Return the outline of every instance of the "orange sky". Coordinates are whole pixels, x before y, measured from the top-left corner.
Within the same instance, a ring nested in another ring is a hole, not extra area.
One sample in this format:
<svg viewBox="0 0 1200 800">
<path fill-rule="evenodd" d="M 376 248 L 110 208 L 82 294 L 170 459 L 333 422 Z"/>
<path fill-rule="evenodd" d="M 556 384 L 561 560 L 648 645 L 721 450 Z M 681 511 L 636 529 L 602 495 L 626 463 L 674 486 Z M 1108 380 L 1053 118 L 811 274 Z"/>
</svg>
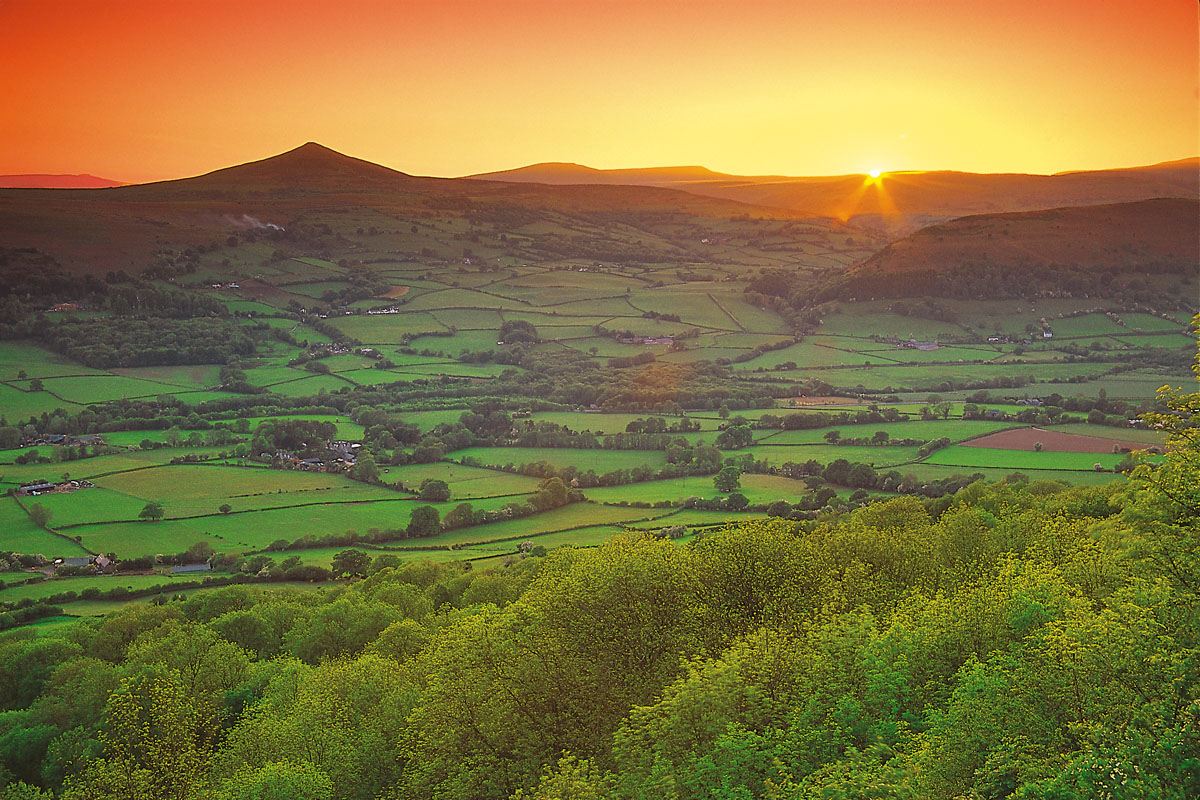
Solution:
<svg viewBox="0 0 1200 800">
<path fill-rule="evenodd" d="M 897 169 L 1046 172 L 1143 164 L 1195 155 L 1200 149 L 1197 0 L 1010 0 L 988 3 L 948 0 L 489 0 L 425 2 L 194 0 L 0 0 L 0 173 L 89 173 L 131 182 L 189 175 L 282 152 L 310 140 L 414 174 L 460 175 L 546 161 L 572 161 L 600 168 L 696 164 L 731 173 L 813 175 Z"/>
</svg>

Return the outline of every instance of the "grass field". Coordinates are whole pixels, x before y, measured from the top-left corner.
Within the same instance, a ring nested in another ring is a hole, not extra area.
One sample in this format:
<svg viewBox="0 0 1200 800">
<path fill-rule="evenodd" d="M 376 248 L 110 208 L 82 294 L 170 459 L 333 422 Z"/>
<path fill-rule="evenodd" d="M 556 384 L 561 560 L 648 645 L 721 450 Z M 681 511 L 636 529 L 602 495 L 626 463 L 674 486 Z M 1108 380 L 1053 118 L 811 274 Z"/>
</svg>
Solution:
<svg viewBox="0 0 1200 800">
<path fill-rule="evenodd" d="M 927 481 L 978 473 L 994 481 L 1021 470 L 1032 478 L 1093 485 L 1123 479 L 1109 471 L 1121 455 L 974 448 L 957 444 L 1016 424 L 1003 421 L 963 421 L 961 401 L 981 386 L 1020 376 L 1028 385 L 988 390 L 1010 402 L 983 405 L 1014 414 L 1026 409 L 1014 400 L 1054 393 L 1146 401 L 1164 383 L 1195 388 L 1193 377 L 1167 353 L 1196 346 L 1181 322 L 1149 313 L 1073 314 L 1083 307 L 1109 307 L 1104 300 L 954 301 L 946 320 L 906 315 L 887 301 L 829 303 L 815 330 L 797 340 L 781 316 L 747 302 L 747 279 L 757 266 L 846 264 L 873 251 L 867 238 L 832 250 L 796 226 L 796 242 L 775 233 L 753 245 L 745 238 L 709 245 L 700 257 L 697 246 L 629 227 L 621 236 L 629 248 L 665 246 L 688 257 L 582 271 L 574 261 L 518 258 L 494 241 L 479 242 L 475 253 L 494 269 L 459 264 L 456 237 L 475 232 L 464 218 L 419 220 L 421 242 L 436 254 L 417 258 L 409 240 L 386 230 L 377 236 L 392 252 L 370 264 L 381 284 L 408 288 L 357 301 L 319 321 L 285 311 L 290 300 L 318 309 L 321 294 L 351 287 L 341 252 L 326 258 L 273 259 L 273 247 L 248 243 L 228 254 L 250 290 L 211 292 L 207 284 L 222 279 L 220 260 L 206 254 L 188 285 L 223 302 L 249 331 L 263 323 L 302 344 L 258 334 L 255 354 L 238 362 L 251 383 L 271 393 L 251 396 L 218 391 L 221 364 L 97 370 L 71 361 L 29 341 L 0 343 L 0 412 L 10 426 L 62 409 L 73 415 L 89 404 L 172 396 L 184 421 L 199 403 L 202 419 L 235 422 L 240 409 L 251 429 L 268 419 L 319 419 L 335 423 L 337 438 L 361 442 L 369 433 L 349 417 L 365 404 L 427 432 L 502 393 L 496 378 L 511 366 L 458 362 L 461 352 L 495 350 L 503 322 L 522 319 L 535 325 L 542 341 L 533 351 L 603 365 L 607 358 L 653 353 L 659 361 L 680 364 L 727 359 L 733 387 L 771 387 L 779 407 L 732 411 L 731 418 L 793 413 L 786 400 L 810 389 L 797 385 L 814 379 L 863 398 L 860 404 L 829 406 L 830 411 L 858 410 L 895 393 L 909 421 L 790 431 L 754 429 L 752 446 L 721 453 L 769 463 L 860 461 Z M 169 465 L 182 455 L 213 456 L 227 447 L 182 447 L 16 466 L 23 449 L 0 451 L 0 491 L 38 479 L 89 478 L 97 488 L 38 497 L 63 537 L 34 526 L 13 497 L 0 497 L 0 548 L 72 556 L 88 549 L 127 557 L 179 552 L 202 540 L 227 554 L 259 550 L 279 540 L 403 528 L 420 502 L 410 492 L 356 482 L 346 477 L 225 464 Z M 689 497 L 718 498 L 711 475 L 585 489 L 589 501 L 524 518 L 446 532 L 430 539 L 389 541 L 384 547 L 405 559 L 507 559 L 525 538 L 547 547 L 596 545 L 621 530 L 716 526 L 762 514 L 622 507 L 615 503 L 678 503 Z M 428 477 L 448 482 L 451 500 L 434 504 L 443 516 L 463 501 L 485 511 L 528 498 L 541 481 L 497 468 L 539 462 L 597 472 L 665 465 L 665 452 L 474 446 L 453 452 L 442 463 L 381 466 L 381 480 L 415 490 Z M 536 411 L 531 419 L 604 434 L 622 433 L 628 424 L 651 413 Z M 350 353 L 322 359 L 328 376 L 290 365 L 310 342 L 357 339 L 397 365 L 380 371 L 374 359 Z M 739 491 L 757 506 L 808 495 L 804 482 L 763 474 L 744 474 Z M 832 429 L 843 437 L 950 438 L 955 444 L 921 459 L 915 446 L 833 446 L 823 438 Z M 546 221 L 512 227 L 509 242 L 592 233 L 592 223 Z M 1147 444 L 1161 443 L 1153 431 L 1074 424 L 1052 430 Z M 668 352 L 666 344 L 633 345 L 595 334 L 595 325 L 645 336 L 689 335 L 686 351 Z M 712 444 L 725 420 L 709 409 L 689 415 L 702 429 L 683 438 Z M 160 429 L 107 433 L 108 443 L 123 448 L 166 437 Z M 954 400 L 948 420 L 917 419 L 931 393 Z M 326 566 L 342 546 L 274 554 Z M 13 587 L 7 573 L 0 581 L 0 601 L 61 587 Z M 897 347 L 879 339 L 890 336 L 940 341 L 936 351 Z M 162 502 L 167 519 L 153 523 L 136 520 L 149 501 Z M 1138 349 L 1150 355 L 1136 370 L 1106 374 Z M 101 613 L 112 604 L 78 601 L 70 613 Z M 369 316 L 361 311 L 394 303 L 401 313 Z M 468 386 L 473 394 L 438 394 L 442 385 Z M 738 362 L 759 345 L 788 345 Z M 1088 362 L 1071 355 L 1075 347 L 1094 348 Z M 334 404 L 341 415 L 301 413 Z M 1053 339 L 1039 339 L 1043 317 L 1054 331 Z M 728 219 L 713 219 L 714 230 L 738 227 Z M 678 322 L 642 316 L 647 312 L 678 316 Z M 42 446 L 41 455 L 62 457 L 63 452 Z M 985 342 L 996 333 L 1016 341 Z M 358 391 L 395 383 L 395 390 Z M 489 468 L 460 464 L 467 457 Z M 398 459 L 414 448 L 396 447 Z"/>
<path fill-rule="evenodd" d="M 878 431 L 888 432 L 890 439 L 919 439 L 927 441 L 945 437 L 958 441 L 1011 427 L 1016 423 L 999 421 L 947 419 L 934 421 L 915 420 L 906 422 L 857 425 L 836 425 L 818 429 L 785 431 L 763 431 L 766 435 L 755 440 L 761 444 L 778 445 L 825 444 L 825 435 L 830 431 L 836 430 L 844 439 L 865 437 L 870 438 Z"/>
<path fill-rule="evenodd" d="M 0 381 L 17 380 L 20 373 L 24 372 L 27 378 L 44 378 L 90 371 L 51 351 L 30 342 L 20 341 L 5 341 L 0 350 Z"/>
<path fill-rule="evenodd" d="M 34 392 L 19 389 L 7 384 L 0 384 L 0 412 L 10 423 L 27 420 L 31 417 L 60 408 L 76 411 L 82 410 L 82 405 L 64 400 L 46 391 Z"/>
<path fill-rule="evenodd" d="M 661 451 L 631 451 L 598 449 L 590 450 L 579 450 L 550 448 L 501 447 L 476 447 L 455 451 L 448 456 L 459 461 L 470 458 L 489 466 L 519 465 L 545 461 L 560 466 L 573 466 L 581 470 L 593 470 L 598 474 L 618 469 L 630 469 L 644 465 L 659 467 L 666 463 L 665 453 Z"/>
<path fill-rule="evenodd" d="M 90 588 L 95 588 L 105 592 L 121 587 L 131 590 L 140 590 L 160 586 L 168 587 L 173 583 L 200 580 L 202 576 L 192 575 L 173 576 L 169 574 L 155 574 L 151 575 L 123 575 L 68 577 L 58 578 L 16 586 L 6 586 L 0 590 L 0 602 L 14 603 L 24 599 L 32 599 L 36 600 L 71 591 L 79 593 Z"/>
<path fill-rule="evenodd" d="M 84 548 L 64 537 L 55 535 L 35 525 L 13 497 L 0 497 L 0 549 L 21 553 L 35 554 L 39 553 L 51 558 L 58 556 L 77 556 L 85 553 Z M 31 498 L 29 502 L 37 502 L 37 499 Z"/>
<path fill-rule="evenodd" d="M 43 383 L 47 391 L 69 402 L 82 403 L 96 403 L 128 398 L 151 397 L 163 394 L 170 394 L 180 391 L 182 387 L 161 382 L 115 375 L 92 375 L 86 376 L 57 377 L 45 379 Z"/>
<path fill-rule="evenodd" d="M 1073 470 L 1090 471 L 1097 462 L 1109 470 L 1124 458 L 1116 454 L 1092 453 L 1036 452 L 1032 450 L 1006 450 L 957 446 L 950 446 L 932 454 L 926 462 L 933 464 L 958 466 L 970 468 L 979 467 L 991 467 L 1018 470 Z"/>
<path fill-rule="evenodd" d="M 536 490 L 540 482 L 537 478 L 458 464 L 441 462 L 430 464 L 419 464 L 390 468 L 387 476 L 389 481 L 401 481 L 406 488 L 417 490 L 423 480 L 430 479 L 443 480 L 450 486 L 452 500 L 468 500 L 473 498 L 532 493 Z"/>
</svg>

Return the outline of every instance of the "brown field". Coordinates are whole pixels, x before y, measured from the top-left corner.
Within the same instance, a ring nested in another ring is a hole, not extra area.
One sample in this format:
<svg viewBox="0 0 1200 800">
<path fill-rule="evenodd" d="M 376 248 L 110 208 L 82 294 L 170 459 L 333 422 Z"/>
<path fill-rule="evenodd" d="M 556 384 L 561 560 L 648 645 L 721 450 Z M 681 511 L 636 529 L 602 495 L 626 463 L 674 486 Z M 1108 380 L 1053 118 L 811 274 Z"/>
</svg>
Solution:
<svg viewBox="0 0 1200 800">
<path fill-rule="evenodd" d="M 1149 447 L 1144 443 L 1057 432 L 1039 428 L 1030 427 L 1001 431 L 963 442 L 961 446 L 997 449 L 1030 450 L 1036 442 L 1041 442 L 1045 451 L 1052 452 L 1100 453 L 1112 453 L 1114 445 L 1132 450 Z"/>
<path fill-rule="evenodd" d="M 395 299 L 406 295 L 409 291 L 409 286 L 393 286 L 389 291 L 377 296 L 382 299 Z"/>
</svg>

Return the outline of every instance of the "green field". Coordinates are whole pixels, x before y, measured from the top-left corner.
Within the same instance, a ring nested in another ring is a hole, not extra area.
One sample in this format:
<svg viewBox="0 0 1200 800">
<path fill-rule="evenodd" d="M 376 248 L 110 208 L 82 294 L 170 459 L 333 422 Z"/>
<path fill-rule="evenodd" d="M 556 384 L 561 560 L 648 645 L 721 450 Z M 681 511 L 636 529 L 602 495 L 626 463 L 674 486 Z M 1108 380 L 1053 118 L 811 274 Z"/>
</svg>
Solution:
<svg viewBox="0 0 1200 800">
<path fill-rule="evenodd" d="M 981 467 L 991 467 L 1018 470 L 1092 470 L 1095 463 L 1100 463 L 1106 469 L 1110 469 L 1124 457 L 1120 455 L 1101 453 L 1070 453 L 1026 450 L 1008 450 L 977 447 L 951 446 L 935 452 L 926 461 L 931 464 L 959 466 L 968 468 Z"/>
<path fill-rule="evenodd" d="M 0 412 L 10 423 L 20 421 L 60 408 L 76 411 L 81 410 L 82 406 L 76 403 L 65 401 L 47 391 L 35 392 L 19 389 L 7 384 L 0 384 Z"/>
<path fill-rule="evenodd" d="M 452 499 L 434 505 L 443 516 L 462 501 L 486 511 L 529 498 L 541 481 L 514 469 L 537 462 L 598 474 L 666 464 L 666 452 L 508 447 L 502 442 L 453 450 L 437 463 L 403 464 L 417 447 L 399 425 L 416 425 L 423 434 L 475 410 L 542 409 L 512 417 L 512 427 L 543 421 L 602 435 L 622 433 L 632 421 L 679 410 L 669 403 L 584 412 L 597 397 L 586 394 L 593 373 L 564 372 L 585 389 L 567 401 L 547 403 L 518 392 L 525 382 L 556 386 L 561 374 L 488 361 L 459 362 L 462 351 L 506 351 L 498 342 L 503 323 L 522 319 L 535 325 L 540 341 L 526 355 L 601 370 L 610 358 L 653 354 L 667 375 L 712 361 L 729 369 L 719 378 L 730 390 L 773 394 L 774 406 L 716 412 L 717 402 L 687 414 L 702 430 L 677 436 L 692 444 L 714 444 L 720 429 L 736 420 L 817 410 L 788 408 L 808 380 L 860 395 L 858 404 L 827 406 L 827 413 L 857 412 L 894 394 L 905 421 L 804 430 L 753 429 L 751 446 L 722 452 L 724 458 L 764 460 L 768 466 L 845 459 L 929 481 L 978 473 L 995 480 L 1017 471 L 1076 484 L 1108 483 L 1120 455 L 1022 452 L 963 447 L 956 443 L 1016 425 L 1013 421 L 961 419 L 963 400 L 983 385 L 999 401 L 982 405 L 1012 415 L 1031 410 L 1014 401 L 1054 393 L 1146 402 L 1163 383 L 1193 387 L 1184 356 L 1195 343 L 1180 321 L 1141 311 L 1076 314 L 1085 303 L 1068 299 L 955 302 L 943 320 L 900 312 L 888 301 L 824 303 L 813 330 L 793 332 L 778 313 L 752 305 L 745 290 L 756 266 L 778 266 L 776 250 L 758 250 L 745 239 L 711 246 L 686 264 L 663 258 L 601 269 L 562 260 L 514 257 L 493 243 L 477 243 L 488 268 L 456 263 L 461 249 L 438 237 L 471 235 L 472 225 L 446 217 L 417 223 L 436 258 L 393 253 L 374 262 L 376 284 L 410 287 L 401 297 L 357 296 L 343 308 L 323 309 L 323 293 L 354 291 L 354 270 L 337 264 L 352 254 L 278 259 L 271 248 L 249 242 L 229 253 L 230 268 L 259 276 L 262 301 L 207 286 L 222 279 L 222 259 L 204 258 L 189 287 L 220 300 L 239 316 L 234 322 L 256 338 L 254 353 L 236 361 L 251 385 L 268 388 L 268 395 L 219 391 L 221 364 L 93 369 L 24 340 L 0 344 L 0 409 L 6 422 L 46 428 L 56 408 L 71 416 L 96 403 L 166 404 L 183 436 L 217 422 L 249 425 L 241 443 L 265 420 L 332 421 L 337 438 L 364 443 L 379 456 L 380 487 L 334 474 L 276 470 L 233 456 L 233 446 L 138 449 L 142 441 L 165 442 L 164 426 L 105 432 L 106 443 L 126 451 L 67 461 L 61 448 L 38 448 L 52 463 L 14 464 L 29 451 L 16 447 L 0 452 L 0 489 L 35 480 L 91 479 L 97 487 L 39 497 L 62 537 L 36 527 L 11 497 L 0 503 L 0 547 L 65 555 L 89 549 L 127 556 L 177 553 L 202 540 L 229 554 L 258 550 L 280 540 L 403 528 L 420 502 L 412 494 L 426 478 L 447 481 Z M 624 526 L 721 525 L 730 514 L 677 508 L 687 497 L 718 498 L 710 474 L 586 489 L 587 502 L 528 517 L 460 529 L 418 542 L 395 538 L 384 545 L 408 558 L 506 558 L 522 537 L 547 546 L 596 544 Z M 767 474 L 744 474 L 740 490 L 756 507 L 808 495 L 805 483 Z M 763 239 L 810 264 L 843 264 L 865 241 L 838 251 L 776 233 Z M 395 366 L 377 370 L 375 358 L 349 353 L 321 358 L 322 374 L 304 368 L 308 344 L 344 338 L 375 349 Z M 846 440 L 887 432 L 889 440 L 949 438 L 955 444 L 922 458 L 915 446 L 833 445 L 824 438 L 833 430 Z M 595 230 L 590 224 L 542 221 L 512 226 L 510 242 Z M 1147 444 L 1160 442 L 1155 432 L 1078 424 L 1054 429 Z M 669 351 L 667 343 L 633 344 L 598 334 L 594 326 L 646 336 L 688 335 L 681 350 Z M 932 394 L 952 401 L 949 420 L 921 421 L 920 412 Z M 629 246 L 668 246 L 668 242 L 632 227 L 621 234 Z M 937 350 L 920 350 L 887 343 L 886 336 L 940 341 Z M 325 565 L 340 548 L 298 550 L 307 563 Z M 154 524 L 137 518 L 150 501 L 162 503 L 167 518 Z M 397 437 L 380 446 L 379 411 Z M 288 311 L 289 301 L 322 311 L 318 317 Z M 403 238 L 381 231 L 378 241 L 399 249 Z M 394 302 L 400 314 L 363 314 Z M 366 405 L 372 428 L 352 422 Z M 185 456 L 212 460 L 205 464 L 169 464 Z M 620 379 L 638 380 L 639 368 L 621 368 Z M 1055 330 L 1053 339 L 1040 338 L 1042 318 Z M 621 502 L 675 506 L 643 509 L 615 505 Z M 669 246 L 686 250 L 693 230 Z M 714 220 L 715 228 L 738 227 L 733 220 Z M 1017 377 L 1023 385 L 996 388 Z M 369 214 L 358 225 L 379 225 Z"/>
<path fill-rule="evenodd" d="M 495 466 L 531 464 L 540 461 L 547 461 L 558 466 L 573 466 L 581 470 L 593 470 L 598 474 L 618 469 L 630 469 L 644 465 L 659 467 L 666 463 L 665 453 L 661 451 L 630 451 L 597 449 L 589 450 L 580 450 L 549 448 L 509 447 L 477 447 L 454 451 L 449 457 L 459 461 L 470 458 L 484 465 Z"/>
<path fill-rule="evenodd" d="M 415 491 L 424 479 L 444 480 L 451 488 L 451 500 L 530 493 L 536 490 L 540 479 L 496 470 L 465 466 L 446 462 L 419 464 L 390 468 L 387 474 L 388 480 L 402 482 L 405 487 Z"/>
<path fill-rule="evenodd" d="M 0 497 L 0 549 L 21 553 L 42 554 L 50 558 L 58 556 L 77 556 L 85 553 L 84 549 L 74 542 L 65 537 L 56 535 L 36 526 L 13 497 Z M 29 498 L 25 501 L 29 506 L 41 498 Z M 51 525 L 55 522 L 52 518 Z"/>
<path fill-rule="evenodd" d="M 30 342 L 18 341 L 5 341 L 0 350 L 0 381 L 8 381 L 17 380 L 20 373 L 25 373 L 25 377 L 30 379 L 93 372 L 58 354 Z"/>
<path fill-rule="evenodd" d="M 79 593 L 90 588 L 95 588 L 105 592 L 121 587 L 131 590 L 139 590 L 162 586 L 169 587 L 173 582 L 178 583 L 200 580 L 203 576 L 194 574 L 175 576 L 166 573 L 150 575 L 122 575 L 71 577 L 58 578 L 15 586 L 6 586 L 0 590 L 0 602 L 17 602 L 24 599 L 32 599 L 36 600 L 70 591 Z"/>
</svg>

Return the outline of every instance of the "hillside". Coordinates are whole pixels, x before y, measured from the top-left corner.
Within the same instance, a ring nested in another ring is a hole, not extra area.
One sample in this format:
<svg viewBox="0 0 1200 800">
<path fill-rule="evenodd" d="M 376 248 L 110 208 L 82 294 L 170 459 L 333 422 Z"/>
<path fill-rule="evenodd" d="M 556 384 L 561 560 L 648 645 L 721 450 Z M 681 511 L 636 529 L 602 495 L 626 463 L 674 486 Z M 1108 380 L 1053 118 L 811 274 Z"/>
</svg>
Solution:
<svg viewBox="0 0 1200 800">
<path fill-rule="evenodd" d="M 798 217 L 796 213 L 659 187 L 620 185 L 553 186 L 412 176 L 310 143 L 281 155 L 185 179 L 96 191 L 0 190 L 0 248 L 35 248 L 74 272 L 142 269 L 161 252 L 214 245 L 247 228 L 273 229 L 285 239 L 306 235 L 306 248 L 337 257 L 381 256 L 382 240 L 363 231 L 388 231 L 387 254 L 433 251 L 435 260 L 462 256 L 464 246 L 506 241 L 498 250 L 519 261 L 547 257 L 536 245 L 538 238 L 556 232 L 555 254 L 594 260 L 698 261 L 728 258 L 701 243 L 716 236 L 737 239 L 742 245 Z M 835 221 L 806 221 L 804 235 L 796 238 L 796 253 L 811 253 L 811 266 L 846 265 L 874 251 L 882 242 L 873 234 L 846 229 Z M 431 243 L 430 232 L 413 230 L 418 224 L 442 229 Z"/>
<path fill-rule="evenodd" d="M 657 169 L 597 170 L 573 164 L 539 164 L 514 170 L 471 176 L 493 180 L 561 184 L 585 182 L 599 184 L 628 183 L 666 187 L 812 215 L 846 219 L 873 215 L 955 217 L 973 214 L 1033 210 L 1065 206 L 1123 202 L 1160 197 L 1197 197 L 1200 193 L 1200 161 L 1194 158 L 1142 167 L 1044 175 L 1014 174 L 982 174 L 946 171 L 885 173 L 877 182 L 862 174 L 824 177 L 741 176 L 718 173 L 699 167 L 676 167 Z"/>
<path fill-rule="evenodd" d="M 27 188 L 86 189 L 115 187 L 126 185 L 122 182 L 86 174 L 19 174 L 17 175 L 0 175 L 0 188 Z"/>
<path fill-rule="evenodd" d="M 1164 198 L 1135 202 L 1016 213 L 968 216 L 928 227 L 889 245 L 853 269 L 841 285 L 844 293 L 878 296 L 910 296 L 923 293 L 971 297 L 985 285 L 1001 295 L 1025 292 L 1031 279 L 1042 292 L 1086 291 L 1079 281 L 1110 282 L 1116 274 L 1154 276 L 1172 274 L 1195 275 L 1200 267 L 1200 204 L 1195 200 Z"/>
</svg>

